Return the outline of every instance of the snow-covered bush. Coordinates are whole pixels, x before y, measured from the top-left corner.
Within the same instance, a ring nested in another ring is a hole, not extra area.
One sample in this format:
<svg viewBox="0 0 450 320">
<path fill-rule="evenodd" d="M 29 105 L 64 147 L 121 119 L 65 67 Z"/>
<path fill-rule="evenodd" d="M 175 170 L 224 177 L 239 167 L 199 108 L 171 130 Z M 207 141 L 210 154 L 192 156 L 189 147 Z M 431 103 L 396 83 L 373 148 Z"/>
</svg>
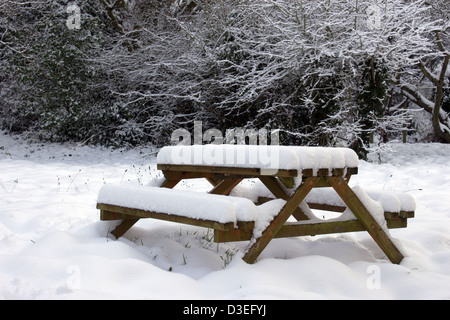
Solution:
<svg viewBox="0 0 450 320">
<path fill-rule="evenodd" d="M 316 1 L 292 0 L 260 0 L 178 1 L 174 2 L 89 0 L 80 4 L 81 28 L 72 31 L 66 27 L 68 1 L 60 0 L 49 3 L 24 1 L 3 1 L 0 15 L 1 99 L 2 126 L 12 131 L 34 130 L 55 141 L 68 139 L 121 145 L 149 142 L 162 146 L 169 142 L 171 131 L 181 127 L 191 130 L 195 120 L 202 121 L 204 129 L 216 128 L 224 132 L 231 127 L 280 129 L 281 143 L 286 144 L 351 146 L 363 157 L 373 136 L 378 134 L 384 141 L 390 136 L 396 137 L 411 125 L 412 112 L 406 107 L 405 97 L 434 116 L 431 123 L 437 136 L 448 131 L 448 76 L 445 76 L 449 58 L 446 50 L 448 26 L 443 12 L 435 13 L 424 0 L 407 1 L 403 0 L 320 0 Z M 436 88 L 425 93 L 423 88 L 431 83 Z"/>
<path fill-rule="evenodd" d="M 39 2 L 10 2 L 6 4 L 8 9 L 1 14 L 3 41 L 5 46 L 2 50 L 6 63 L 4 74 L 5 83 L 1 94 L 4 99 L 0 105 L 2 116 L 2 125 L 12 131 L 32 130 L 39 133 L 43 138 L 54 140 L 83 140 L 96 134 L 96 130 L 107 121 L 112 121 L 108 96 L 107 75 L 101 65 L 91 58 L 107 48 L 110 31 L 102 18 L 97 1 L 90 0 L 80 5 L 81 17 L 81 28 L 74 30 L 68 28 L 66 22 L 69 16 L 67 12 L 67 1 Z"/>
</svg>

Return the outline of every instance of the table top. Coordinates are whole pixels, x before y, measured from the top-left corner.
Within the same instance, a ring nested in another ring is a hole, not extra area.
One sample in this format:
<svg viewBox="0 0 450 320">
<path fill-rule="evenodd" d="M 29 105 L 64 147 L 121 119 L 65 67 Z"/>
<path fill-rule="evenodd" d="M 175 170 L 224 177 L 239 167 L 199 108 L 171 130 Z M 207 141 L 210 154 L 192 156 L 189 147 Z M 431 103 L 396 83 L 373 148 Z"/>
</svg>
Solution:
<svg viewBox="0 0 450 320">
<path fill-rule="evenodd" d="M 357 174 L 358 158 L 353 150 L 346 148 L 275 146 L 235 145 L 194 145 L 192 146 L 175 146 L 162 148 L 158 154 L 157 161 L 158 170 L 178 172 L 191 172 L 207 174 L 211 173 L 246 176 L 276 176 L 280 177 L 317 176 L 339 176 Z"/>
</svg>

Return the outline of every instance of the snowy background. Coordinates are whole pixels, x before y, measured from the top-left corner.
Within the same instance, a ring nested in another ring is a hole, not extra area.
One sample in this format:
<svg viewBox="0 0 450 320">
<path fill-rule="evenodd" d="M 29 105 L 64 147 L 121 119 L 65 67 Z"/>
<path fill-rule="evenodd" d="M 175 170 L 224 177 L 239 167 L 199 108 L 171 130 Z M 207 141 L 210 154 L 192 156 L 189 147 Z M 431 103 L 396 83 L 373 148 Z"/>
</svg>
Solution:
<svg viewBox="0 0 450 320">
<path fill-rule="evenodd" d="M 212 241 L 213 234 L 211 230 L 154 220 L 141 220 L 119 241 L 107 236 L 112 226 L 110 222 L 101 222 L 95 207 L 99 189 L 106 183 L 144 185 L 161 174 L 156 168 L 156 152 L 152 149 L 114 150 L 69 144 L 62 145 L 34 142 L 0 133 L 0 299 L 450 299 L 450 145 L 436 144 L 406 144 L 392 143 L 384 146 L 381 154 L 371 154 L 372 162 L 361 161 L 359 174 L 352 178 L 351 184 L 386 190 L 406 192 L 414 196 L 417 204 L 416 217 L 408 220 L 408 228 L 390 230 L 391 235 L 404 253 L 405 258 L 400 265 L 391 264 L 366 232 L 273 240 L 263 252 L 255 265 L 249 265 L 242 261 L 241 254 L 248 243 L 230 243 L 218 245 Z M 203 191 L 210 186 L 204 181 L 181 182 L 177 188 Z"/>
</svg>

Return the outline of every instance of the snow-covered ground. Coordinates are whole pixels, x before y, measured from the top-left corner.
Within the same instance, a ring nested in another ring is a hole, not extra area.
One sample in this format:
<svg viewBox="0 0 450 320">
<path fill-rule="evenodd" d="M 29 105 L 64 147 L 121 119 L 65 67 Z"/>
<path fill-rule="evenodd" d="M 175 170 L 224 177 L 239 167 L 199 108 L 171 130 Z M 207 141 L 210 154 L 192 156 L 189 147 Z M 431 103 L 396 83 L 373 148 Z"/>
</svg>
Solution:
<svg viewBox="0 0 450 320">
<path fill-rule="evenodd" d="M 156 170 L 154 149 L 148 148 L 129 150 L 113 150 L 70 144 L 42 144 L 0 134 L 0 298 L 5 299 L 450 299 L 450 145 L 434 144 L 390 144 L 384 147 L 380 164 L 378 155 L 372 155 L 376 162 L 361 161 L 359 174 L 352 178 L 351 184 L 386 190 L 406 192 L 414 196 L 417 206 L 415 219 L 408 219 L 408 228 L 389 231 L 406 257 L 400 265 L 391 264 L 366 232 L 311 237 L 280 239 L 273 240 L 261 255 L 257 263 L 249 265 L 242 261 L 241 254 L 248 243 L 215 244 L 210 230 L 155 220 L 141 220 L 122 238 L 116 241 L 107 236 L 112 223 L 99 221 L 99 213 L 95 207 L 99 190 L 105 183 L 143 185 L 162 174 Z M 203 181 L 182 182 L 177 188 L 204 190 L 210 185 Z"/>
</svg>

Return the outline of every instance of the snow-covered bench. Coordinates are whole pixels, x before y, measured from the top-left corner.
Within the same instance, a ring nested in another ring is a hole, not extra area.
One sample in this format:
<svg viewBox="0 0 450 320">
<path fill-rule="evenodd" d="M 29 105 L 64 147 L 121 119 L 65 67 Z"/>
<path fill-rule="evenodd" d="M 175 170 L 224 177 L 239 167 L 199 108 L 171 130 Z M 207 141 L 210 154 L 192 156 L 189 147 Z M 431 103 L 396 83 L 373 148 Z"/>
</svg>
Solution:
<svg viewBox="0 0 450 320">
<path fill-rule="evenodd" d="M 141 218 L 152 218 L 209 228 L 214 230 L 214 241 L 218 242 L 237 241 L 244 241 L 258 238 L 273 218 L 286 203 L 286 201 L 262 196 L 258 197 L 259 205 L 255 204 L 251 199 L 239 196 L 224 196 L 184 190 L 174 190 L 156 187 L 123 185 L 104 185 L 100 190 L 97 202 L 97 207 L 101 213 L 100 217 L 102 221 L 115 220 L 122 220 L 129 223 L 122 226 L 126 229 L 119 227 L 111 233 L 118 238 Z M 406 219 L 414 216 L 415 204 L 414 199 L 407 194 L 387 192 L 372 191 L 367 193 L 372 201 L 370 205 L 372 214 L 376 217 L 382 226 L 390 229 L 406 227 Z M 275 237 L 287 237 L 304 235 L 315 235 L 329 233 L 363 231 L 364 227 L 360 225 L 356 218 L 350 213 L 332 221 L 321 221 L 311 214 L 303 205 L 302 208 L 308 215 L 309 220 L 297 224 L 288 222 Z M 305 200 L 311 209 L 315 209 L 344 212 L 347 208 L 344 202 L 334 191 L 322 188 L 311 190 Z M 356 191 L 359 198 L 364 199 L 367 194 L 360 189 Z M 242 195 L 242 190 L 235 192 Z M 381 219 L 385 219 L 386 224 Z"/>
<path fill-rule="evenodd" d="M 359 186 L 353 188 L 360 198 L 369 197 L 376 207 L 373 211 L 378 211 L 382 217 L 386 220 L 387 227 L 390 229 L 397 228 L 403 228 L 407 227 L 407 218 L 414 218 L 416 205 L 414 198 L 410 195 L 405 193 L 388 191 L 383 191 L 368 189 L 364 189 Z M 315 188 L 306 196 L 304 201 L 308 205 L 309 209 L 313 209 L 343 213 L 347 210 L 347 206 L 341 197 L 331 188 Z M 257 203 L 261 204 L 274 199 L 269 190 L 265 189 L 263 185 L 253 188 L 253 192 L 248 190 L 246 187 L 240 186 L 231 193 L 232 196 L 239 196 L 246 197 Z M 315 215 L 309 214 L 308 217 L 310 221 L 316 220 Z M 339 219 L 348 219 L 350 215 L 342 215 Z M 255 194 L 255 189 L 259 190 L 259 194 Z"/>
<path fill-rule="evenodd" d="M 151 218 L 177 222 L 225 231 L 231 230 L 236 228 L 253 230 L 257 214 L 256 204 L 246 198 L 209 194 L 199 192 L 180 190 L 173 190 L 165 188 L 118 185 L 104 185 L 100 190 L 97 201 L 97 208 L 101 210 L 101 220 L 128 220 L 134 224 L 139 218 Z M 122 235 L 122 229 L 116 230 L 112 234 L 117 238 Z"/>
</svg>

